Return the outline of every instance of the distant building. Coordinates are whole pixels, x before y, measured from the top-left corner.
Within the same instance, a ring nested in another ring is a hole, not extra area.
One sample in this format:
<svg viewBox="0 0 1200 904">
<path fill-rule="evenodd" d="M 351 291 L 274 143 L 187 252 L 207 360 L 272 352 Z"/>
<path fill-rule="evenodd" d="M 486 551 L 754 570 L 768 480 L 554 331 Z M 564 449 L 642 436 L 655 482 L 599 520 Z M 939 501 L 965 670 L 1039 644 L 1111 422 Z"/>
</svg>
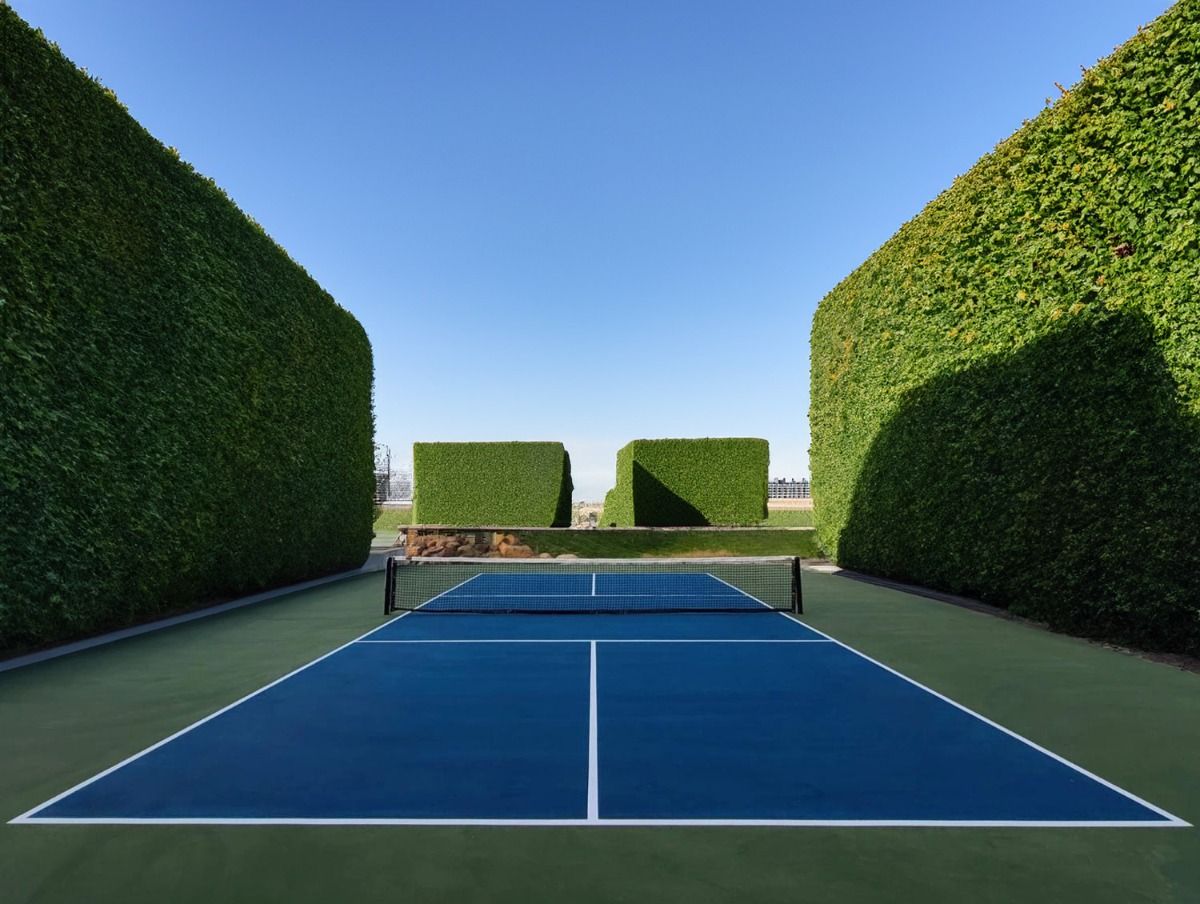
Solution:
<svg viewBox="0 0 1200 904">
<path fill-rule="evenodd" d="M 811 497 L 811 485 L 809 480 L 804 478 L 797 480 L 793 479 L 775 478 L 768 481 L 768 499 L 805 499 Z"/>
<path fill-rule="evenodd" d="M 375 504 L 390 503 L 409 503 L 412 499 L 412 469 L 408 467 L 393 467 L 391 449 L 385 444 L 375 444 L 374 490 Z"/>
<path fill-rule="evenodd" d="M 388 501 L 390 476 L 385 472 L 379 472 L 377 471 L 374 476 L 375 485 L 374 500 L 377 505 L 383 502 Z"/>
<path fill-rule="evenodd" d="M 386 501 L 393 502 L 412 502 L 413 485 L 411 468 L 401 468 L 392 471 L 388 485 L 388 492 Z"/>
</svg>

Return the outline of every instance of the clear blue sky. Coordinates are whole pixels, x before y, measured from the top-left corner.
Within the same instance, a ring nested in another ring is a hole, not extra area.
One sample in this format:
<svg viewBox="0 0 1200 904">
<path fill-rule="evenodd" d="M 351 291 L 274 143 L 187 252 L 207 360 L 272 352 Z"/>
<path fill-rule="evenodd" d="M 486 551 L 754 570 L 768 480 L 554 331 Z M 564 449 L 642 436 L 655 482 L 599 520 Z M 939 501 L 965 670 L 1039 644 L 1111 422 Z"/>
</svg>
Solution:
<svg viewBox="0 0 1200 904">
<path fill-rule="evenodd" d="M 1168 0 L 844 0 L 816 3 L 683 0 L 340 2 L 105 0 L 11 0 L 11 6 L 117 93 L 149 131 L 215 180 L 367 328 L 375 351 L 377 435 L 407 461 L 413 440 L 558 439 L 573 455 L 577 499 L 597 499 L 613 481 L 616 448 L 637 437 L 751 435 L 771 441 L 773 475 L 807 475 L 808 337 L 812 313 L 821 297 L 975 160 L 1040 110 L 1047 98 L 1169 6 Z"/>
</svg>

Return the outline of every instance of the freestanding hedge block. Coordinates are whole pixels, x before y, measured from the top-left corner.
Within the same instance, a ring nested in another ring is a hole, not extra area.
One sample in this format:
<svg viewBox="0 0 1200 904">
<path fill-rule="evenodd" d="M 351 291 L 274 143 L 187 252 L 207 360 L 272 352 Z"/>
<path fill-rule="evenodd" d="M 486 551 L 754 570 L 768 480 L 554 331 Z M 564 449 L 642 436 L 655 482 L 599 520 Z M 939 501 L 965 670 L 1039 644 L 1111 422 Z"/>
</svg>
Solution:
<svg viewBox="0 0 1200 904">
<path fill-rule="evenodd" d="M 107 90 L 80 71 L 5 5 L 0 6 L 0 477 L 0 649 L 45 644 L 124 625 L 179 609 L 357 566 L 367 557 L 372 529 L 372 354 L 363 328 L 224 195 L 145 131 Z"/>
<path fill-rule="evenodd" d="M 1068 94 L 978 163 L 822 300 L 813 323 L 811 371 L 812 465 L 816 523 L 821 543 L 842 565 L 975 596 L 1066 630 L 1154 648 L 1200 653 L 1200 165 L 1200 0 L 1184 0 L 1087 74 Z"/>
<path fill-rule="evenodd" d="M 525 527 L 570 526 L 572 487 L 569 456 L 561 442 L 418 442 L 413 445 L 414 478 L 413 523 L 461 526 L 520 526 Z"/>
<path fill-rule="evenodd" d="M 617 452 L 617 484 L 606 496 L 601 524 L 621 526 L 676 526 L 753 524 L 766 518 L 767 478 L 770 450 L 766 440 L 750 438 L 686 439 L 634 440 Z"/>
</svg>

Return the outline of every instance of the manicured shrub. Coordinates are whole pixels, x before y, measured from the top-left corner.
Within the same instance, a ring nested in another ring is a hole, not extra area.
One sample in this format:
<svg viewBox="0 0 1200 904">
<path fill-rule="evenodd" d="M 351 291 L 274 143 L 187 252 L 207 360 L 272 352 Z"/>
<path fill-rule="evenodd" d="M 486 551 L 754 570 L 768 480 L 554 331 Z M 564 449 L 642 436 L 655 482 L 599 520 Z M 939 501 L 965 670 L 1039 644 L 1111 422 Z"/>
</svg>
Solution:
<svg viewBox="0 0 1200 904">
<path fill-rule="evenodd" d="M 767 440 L 747 438 L 634 440 L 618 451 L 616 486 L 607 494 L 601 524 L 621 526 L 672 526 L 753 524 L 765 519 L 769 449 Z"/>
<path fill-rule="evenodd" d="M 812 467 L 817 531 L 823 547 L 843 565 L 978 597 L 1073 632 L 1156 649 L 1200 652 L 1200 372 L 1200 1 L 1184 0 L 1085 75 L 1079 84 L 955 182 L 822 301 L 813 323 L 811 371 Z"/>
<path fill-rule="evenodd" d="M 435 443 L 419 442 L 413 446 L 414 472 L 413 522 L 417 524 L 439 524 L 459 526 L 570 526 L 572 486 L 569 458 L 562 444 L 555 442 L 460 442 Z"/>
<path fill-rule="evenodd" d="M 106 89 L 75 67 L 11 10 L 0 3 L 0 427 L 0 648 L 44 644 L 123 625 L 214 600 L 358 566 L 368 554 L 372 519 L 372 361 L 362 327 L 219 190 L 146 132 Z"/>
</svg>

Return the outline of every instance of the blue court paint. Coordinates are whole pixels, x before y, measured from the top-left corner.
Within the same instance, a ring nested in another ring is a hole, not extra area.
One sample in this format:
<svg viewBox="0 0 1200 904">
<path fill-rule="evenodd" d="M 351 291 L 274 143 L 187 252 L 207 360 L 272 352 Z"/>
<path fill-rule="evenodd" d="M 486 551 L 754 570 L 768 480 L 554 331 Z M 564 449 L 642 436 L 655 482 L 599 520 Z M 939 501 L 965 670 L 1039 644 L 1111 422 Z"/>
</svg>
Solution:
<svg viewBox="0 0 1200 904">
<path fill-rule="evenodd" d="M 600 817 L 614 819 L 958 820 L 1094 820 L 1163 822 L 1163 817 L 835 644 L 663 644 L 598 644 Z"/>
<path fill-rule="evenodd" d="M 532 610 L 564 612 L 602 608 L 635 612 L 639 610 L 661 611 L 671 606 L 692 611 L 741 609 L 754 610 L 768 608 L 754 597 L 706 573 L 549 573 L 524 571 L 520 573 L 487 573 L 481 574 L 433 598 L 422 607 L 426 611 L 528 611 Z"/>
<path fill-rule="evenodd" d="M 596 577 L 595 590 L 597 596 L 645 594 L 665 598 L 678 595 L 690 596 L 695 595 L 713 596 L 726 599 L 743 599 L 760 606 L 756 600 L 744 592 L 706 573 L 598 573 Z"/>
<path fill-rule="evenodd" d="M 34 812 L 22 820 L 303 820 L 588 821 L 589 775 L 599 784 L 597 826 L 608 820 L 770 821 L 1037 822 L 1173 824 L 1168 818 L 920 688 L 788 617 L 762 609 L 751 614 L 509 615 L 410 613 Z M 597 652 L 596 757 L 590 760 L 591 652 Z M 631 588 L 619 581 L 604 589 L 623 594 Z M 499 596 L 513 592 L 506 582 L 492 587 Z"/>
<path fill-rule="evenodd" d="M 571 595 L 590 595 L 592 586 L 592 575 L 581 573 L 545 573 L 523 571 L 519 573 L 481 573 L 452 589 L 442 596 L 477 596 L 525 594 L 534 596 L 542 594 Z"/>
<path fill-rule="evenodd" d="M 589 644 L 489 645 L 379 645 L 355 644 L 74 793 L 38 814 L 43 817 L 242 818 L 582 818 L 586 817 L 590 651 Z"/>
<path fill-rule="evenodd" d="M 753 639 L 824 640 L 822 636 L 793 620 L 766 610 L 752 614 L 722 613 L 607 615 L 578 614 L 561 616 L 465 614 L 436 614 L 423 609 L 400 618 L 371 635 L 370 640 L 506 639 L 723 639 L 738 640 Z"/>
<path fill-rule="evenodd" d="M 596 611 L 598 607 L 615 612 L 668 612 L 673 608 L 679 612 L 746 610 L 767 610 L 754 599 L 741 595 L 716 596 L 675 594 L 667 596 L 605 594 L 593 596 L 541 594 L 537 596 L 493 593 L 481 596 L 471 596 L 464 594 L 446 594 L 423 606 L 421 611 L 438 612 L 454 611 L 474 613 L 489 612 L 553 612 L 561 614 L 573 614 Z"/>
</svg>

